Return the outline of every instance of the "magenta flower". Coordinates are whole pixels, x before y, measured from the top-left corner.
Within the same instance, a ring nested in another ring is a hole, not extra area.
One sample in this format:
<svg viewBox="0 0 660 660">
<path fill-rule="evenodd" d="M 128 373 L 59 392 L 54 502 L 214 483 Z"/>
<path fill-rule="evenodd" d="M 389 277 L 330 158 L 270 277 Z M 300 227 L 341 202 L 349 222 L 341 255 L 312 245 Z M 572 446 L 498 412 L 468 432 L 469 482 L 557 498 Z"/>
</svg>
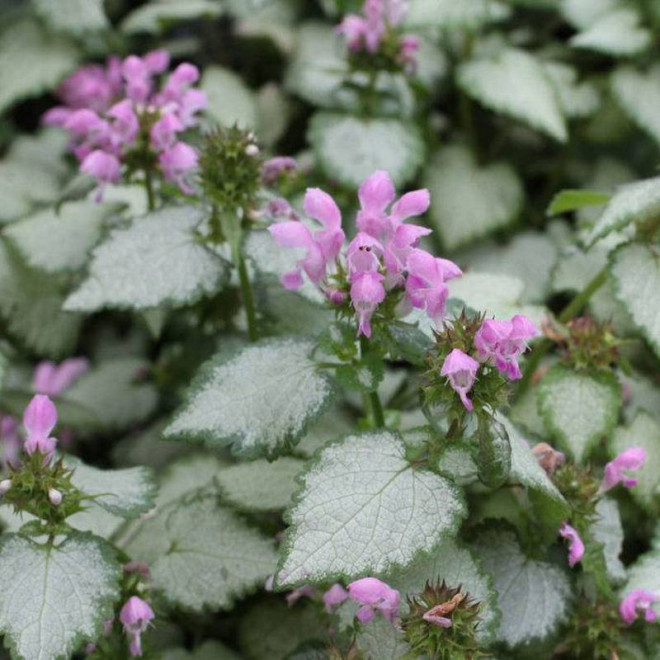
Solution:
<svg viewBox="0 0 660 660">
<path fill-rule="evenodd" d="M 345 39 L 348 50 L 353 53 L 365 52 L 371 54 L 378 53 L 386 36 L 393 33 L 393 29 L 400 24 L 407 10 L 407 4 L 401 0 L 366 0 L 362 9 L 362 16 L 357 14 L 348 14 L 334 31 Z M 414 51 L 407 41 L 413 38 L 405 35 L 401 37 L 399 58 L 406 55 L 410 58 Z"/>
<path fill-rule="evenodd" d="M 379 241 L 364 232 L 359 232 L 353 240 L 349 243 L 346 254 L 346 258 L 348 269 L 349 279 L 355 275 L 366 272 L 378 272 L 381 265 L 381 258 L 383 255 L 383 248 Z"/>
<path fill-rule="evenodd" d="M 337 607 L 343 603 L 349 596 L 349 593 L 340 584 L 336 583 L 324 593 L 323 598 L 326 611 L 330 613 Z"/>
<path fill-rule="evenodd" d="M 37 394 L 32 399 L 25 410 L 23 418 L 23 422 L 27 435 L 24 446 L 25 451 L 30 455 L 37 451 L 47 457 L 52 456 L 57 440 L 49 436 L 57 422 L 57 410 L 48 396 Z"/>
<path fill-rule="evenodd" d="M 102 200 L 104 188 L 108 183 L 115 184 L 119 182 L 121 175 L 121 165 L 119 160 L 116 156 L 101 150 L 95 150 L 88 154 L 81 163 L 81 171 L 91 176 L 96 179 L 99 186 L 95 199 L 98 203 Z"/>
<path fill-rule="evenodd" d="M 370 577 L 366 577 L 353 582 L 348 585 L 348 590 L 350 598 L 361 606 L 357 611 L 356 616 L 360 622 L 365 623 L 372 620 L 377 610 L 392 624 L 398 615 L 400 603 L 400 597 L 399 592 L 380 580 Z"/>
<path fill-rule="evenodd" d="M 341 215 L 338 207 L 330 195 L 319 189 L 307 189 L 304 201 L 304 212 L 312 218 L 319 221 L 324 228 L 313 232 L 302 222 L 293 220 L 272 224 L 268 229 L 276 243 L 283 247 L 301 248 L 305 250 L 305 256 L 298 261 L 294 270 L 287 273 L 282 277 L 282 282 L 286 289 L 298 289 L 303 283 L 302 272 L 305 272 L 311 281 L 318 284 L 325 278 L 328 266 L 338 257 L 344 238 L 344 233 L 341 227 Z"/>
<path fill-rule="evenodd" d="M 362 334 L 368 338 L 371 336 L 371 328 L 370 321 L 378 305 L 385 299 L 386 293 L 384 286 L 383 287 L 384 276 L 376 272 L 365 272 L 357 274 L 353 277 L 350 292 L 351 301 L 359 317 L 358 335 Z"/>
<path fill-rule="evenodd" d="M 628 594 L 620 603 L 619 612 L 622 619 L 628 625 L 632 624 L 641 613 L 646 622 L 652 623 L 657 620 L 657 616 L 652 606 L 656 602 L 660 601 L 660 596 L 651 591 L 640 589 L 635 589 Z"/>
<path fill-rule="evenodd" d="M 480 357 L 485 360 L 494 362 L 497 369 L 511 380 L 520 379 L 522 376 L 517 359 L 528 347 L 527 341 L 541 333 L 527 317 L 520 315 L 516 315 L 509 321 L 485 320 L 475 336 L 475 343 Z"/>
<path fill-rule="evenodd" d="M 441 369 L 441 375 L 447 377 L 451 386 L 459 395 L 461 402 L 468 411 L 473 411 L 473 402 L 466 396 L 474 384 L 479 366 L 479 363 L 471 357 L 459 349 L 453 349 L 446 358 Z"/>
<path fill-rule="evenodd" d="M 97 65 L 80 69 L 67 79 L 60 88 L 59 95 L 65 105 L 54 108 L 44 116 L 44 123 L 61 126 L 71 134 L 71 148 L 81 164 L 81 171 L 95 178 L 101 187 L 96 200 L 101 200 L 103 187 L 109 183 L 117 183 L 121 177 L 122 165 L 133 152 L 150 149 L 157 160 L 162 175 L 177 184 L 188 195 L 192 190 L 186 181 L 186 175 L 197 166 L 197 157 L 194 149 L 177 141 L 177 135 L 197 123 L 196 114 L 206 106 L 206 96 L 202 91 L 189 88 L 200 77 L 197 68 L 190 64 L 181 64 L 169 77 L 159 93 L 156 77 L 165 72 L 170 63 L 167 51 L 157 50 L 140 57 L 132 55 L 122 61 L 111 57 L 105 70 Z"/>
<path fill-rule="evenodd" d="M 198 161 L 197 150 L 182 142 L 177 142 L 171 147 L 160 153 L 158 160 L 165 179 L 176 183 L 184 194 L 190 194 L 195 191 L 186 181 L 187 175 L 196 168 Z"/>
<path fill-rule="evenodd" d="M 18 466 L 22 444 L 18 430 L 19 423 L 15 417 L 8 415 L 2 415 L 0 421 L 0 462 L 6 472 L 9 465 L 13 467 Z"/>
<path fill-rule="evenodd" d="M 407 262 L 408 276 L 406 282 L 406 294 L 408 302 L 415 308 L 424 309 L 437 325 L 441 323 L 445 314 L 445 307 L 449 292 L 446 282 L 462 275 L 462 271 L 452 262 L 448 260 L 434 257 L 423 250 L 413 249 L 408 257 Z"/>
<path fill-rule="evenodd" d="M 644 447 L 630 447 L 622 452 L 614 459 L 605 465 L 604 476 L 601 488 L 603 492 L 610 489 L 621 482 L 625 488 L 630 488 L 638 484 L 638 479 L 626 475 L 624 471 L 638 471 L 643 467 L 646 457 L 646 453 Z"/>
<path fill-rule="evenodd" d="M 72 358 L 64 361 L 58 365 L 49 361 L 43 361 L 38 364 L 35 371 L 33 381 L 33 388 L 35 392 L 53 397 L 59 396 L 84 374 L 89 370 L 89 363 L 87 359 L 83 358 Z"/>
<path fill-rule="evenodd" d="M 135 657 L 142 655 L 141 640 L 141 634 L 144 632 L 155 615 L 148 603 L 136 596 L 132 596 L 124 605 L 120 612 L 119 618 L 130 641 L 129 647 L 131 655 Z"/>
<path fill-rule="evenodd" d="M 268 160 L 263 164 L 262 171 L 262 182 L 266 185 L 270 186 L 275 185 L 281 176 L 295 171 L 298 167 L 297 161 L 293 158 L 289 157 L 279 156 Z"/>
<path fill-rule="evenodd" d="M 569 541 L 569 553 L 568 562 L 570 567 L 574 567 L 577 563 L 581 561 L 585 552 L 585 547 L 577 531 L 567 523 L 563 522 L 560 528 L 559 533 L 561 537 Z"/>
</svg>

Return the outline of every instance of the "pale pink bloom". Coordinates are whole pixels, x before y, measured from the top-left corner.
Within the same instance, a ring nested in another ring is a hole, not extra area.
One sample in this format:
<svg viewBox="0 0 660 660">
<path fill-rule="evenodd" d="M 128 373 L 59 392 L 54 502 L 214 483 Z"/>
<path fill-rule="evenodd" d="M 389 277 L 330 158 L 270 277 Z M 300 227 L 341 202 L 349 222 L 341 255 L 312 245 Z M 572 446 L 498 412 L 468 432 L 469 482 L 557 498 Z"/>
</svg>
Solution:
<svg viewBox="0 0 660 660">
<path fill-rule="evenodd" d="M 305 250 L 305 256 L 298 261 L 294 270 L 287 273 L 282 277 L 282 282 L 286 289 L 297 289 L 303 284 L 302 274 L 303 270 L 313 283 L 318 284 L 325 278 L 328 265 L 335 261 L 340 251 L 345 236 L 341 226 L 341 215 L 339 209 L 331 196 L 317 188 L 307 190 L 304 201 L 304 210 L 308 216 L 320 222 L 324 228 L 313 232 L 303 222 L 289 221 L 272 224 L 268 229 L 276 243 L 282 247 L 300 248 Z"/>
<path fill-rule="evenodd" d="M 585 552 L 585 547 L 578 533 L 574 528 L 564 521 L 561 525 L 559 532 L 560 536 L 569 541 L 569 551 L 568 562 L 570 567 L 574 567 L 577 563 L 581 561 Z"/>
<path fill-rule="evenodd" d="M 111 127 L 113 135 L 118 143 L 119 146 L 130 145 L 134 142 L 138 134 L 140 126 L 138 118 L 134 110 L 133 105 L 130 100 L 126 99 L 114 105 L 108 110 L 107 115 L 114 120 Z"/>
<path fill-rule="evenodd" d="M 85 157 L 81 164 L 81 171 L 95 178 L 99 186 L 99 188 L 95 198 L 97 202 L 101 201 L 105 185 L 109 183 L 115 184 L 119 182 L 121 174 L 121 164 L 118 158 L 114 155 L 101 150 L 94 150 Z"/>
<path fill-rule="evenodd" d="M 297 213 L 291 206 L 288 201 L 283 198 L 275 198 L 270 200 L 262 210 L 262 213 L 268 218 L 275 220 L 281 218 L 285 218 L 291 220 L 299 220 L 299 217 Z"/>
<path fill-rule="evenodd" d="M 158 74 L 162 73 L 168 69 L 170 62 L 170 54 L 165 50 L 162 49 L 148 52 L 143 58 L 144 67 L 152 74 Z"/>
<path fill-rule="evenodd" d="M 445 314 L 445 307 L 449 292 L 446 282 L 463 274 L 459 267 L 449 260 L 434 257 L 430 254 L 420 249 L 413 249 L 408 256 L 407 263 L 408 276 L 406 280 L 406 296 L 411 305 L 416 308 L 425 309 L 427 313 L 437 325 L 441 323 Z"/>
<path fill-rule="evenodd" d="M 356 616 L 360 622 L 365 623 L 372 620 L 376 611 L 380 611 L 387 620 L 393 623 L 398 615 L 400 603 L 400 597 L 399 592 L 380 580 L 371 577 L 367 577 L 354 581 L 348 585 L 348 591 L 351 599 L 362 606 L 357 611 Z"/>
<path fill-rule="evenodd" d="M 196 150 L 183 142 L 178 142 L 170 148 L 162 152 L 159 156 L 159 163 L 165 178 L 177 184 L 184 194 L 192 194 L 195 190 L 188 184 L 185 179 L 196 167 L 198 162 L 198 156 Z"/>
<path fill-rule="evenodd" d="M 541 333 L 527 317 L 520 315 L 516 315 L 509 321 L 485 320 L 475 336 L 475 344 L 481 358 L 493 362 L 498 370 L 513 381 L 522 377 L 517 358 L 527 349 L 529 340 Z"/>
<path fill-rule="evenodd" d="M 150 133 L 151 146 L 157 151 L 161 151 L 169 149 L 174 146 L 177 140 L 177 134 L 185 129 L 182 123 L 173 113 L 169 113 L 162 116 L 152 127 Z"/>
<path fill-rule="evenodd" d="M 323 598 L 324 605 L 327 612 L 331 612 L 345 601 L 349 597 L 349 593 L 340 584 L 336 583 L 324 593 Z"/>
<path fill-rule="evenodd" d="M 412 35 L 403 35 L 401 38 L 400 43 L 398 59 L 403 66 L 405 72 L 409 75 L 414 74 L 417 69 L 417 57 L 420 43 L 418 38 Z"/>
<path fill-rule="evenodd" d="M 35 392 L 54 397 L 60 396 L 75 382 L 85 373 L 89 370 L 89 361 L 85 358 L 69 358 L 58 365 L 49 361 L 43 361 L 38 364 L 35 371 L 33 381 L 33 388 Z"/>
<path fill-rule="evenodd" d="M 313 597 L 316 593 L 315 589 L 309 585 L 305 585 L 288 593 L 285 598 L 288 606 L 291 607 L 302 598 L 309 598 Z"/>
<path fill-rule="evenodd" d="M 347 294 L 343 291 L 331 287 L 326 289 L 325 294 L 327 298 L 332 304 L 339 305 L 343 304 L 346 300 Z"/>
<path fill-rule="evenodd" d="M 197 89 L 189 89 L 180 96 L 178 103 L 178 115 L 184 127 L 189 128 L 196 125 L 198 121 L 196 114 L 207 107 L 208 101 L 207 95 L 204 91 Z"/>
<path fill-rule="evenodd" d="M 640 589 L 635 589 L 628 594 L 620 603 L 619 612 L 622 619 L 628 625 L 632 624 L 641 613 L 646 622 L 653 623 L 658 619 L 652 605 L 660 600 L 660 596 L 651 591 Z"/>
<path fill-rule="evenodd" d="M 54 488 L 48 488 L 48 496 L 49 500 L 53 506 L 58 506 L 61 504 L 63 497 L 62 493 L 58 490 Z"/>
<path fill-rule="evenodd" d="M 459 349 L 453 349 L 445 359 L 441 371 L 441 375 L 447 377 L 450 385 L 459 396 L 465 408 L 469 411 L 473 411 L 473 403 L 466 395 L 472 388 L 476 379 L 476 375 L 479 367 L 479 363 L 471 357 Z"/>
<path fill-rule="evenodd" d="M 358 315 L 359 320 L 358 335 L 361 334 L 368 338 L 371 336 L 371 318 L 377 307 L 385 299 L 386 293 L 383 283 L 385 277 L 377 272 L 363 272 L 354 274 L 351 280 L 350 296 L 352 304 Z"/>
<path fill-rule="evenodd" d="M 378 31 L 372 32 L 368 22 L 364 17 L 354 14 L 350 14 L 345 16 L 341 23 L 335 28 L 335 32 L 344 37 L 348 50 L 352 52 L 358 52 L 365 49 L 371 52 L 375 52 L 380 42 L 380 35 Z"/>
<path fill-rule="evenodd" d="M 452 620 L 449 618 L 436 613 L 433 611 L 437 608 L 433 608 L 422 615 L 423 621 L 425 621 L 443 628 L 448 628 L 452 626 Z"/>
<path fill-rule="evenodd" d="M 127 97 L 133 102 L 142 103 L 146 102 L 152 92 L 152 72 L 143 59 L 135 55 L 131 55 L 124 60 L 122 66 L 122 74 L 125 81 L 125 88 Z"/>
<path fill-rule="evenodd" d="M 288 157 L 278 156 L 265 161 L 262 167 L 262 182 L 266 185 L 271 186 L 277 183 L 281 175 L 288 174 L 297 170 L 298 166 L 297 162 L 294 158 Z"/>
<path fill-rule="evenodd" d="M 396 195 L 394 185 L 388 173 L 380 169 L 367 178 L 360 186 L 358 192 L 358 197 L 360 204 L 360 210 L 357 215 L 357 226 L 360 231 L 370 235 L 384 244 L 388 242 L 393 232 L 392 222 L 386 211 L 389 206 L 394 200 Z"/>
<path fill-rule="evenodd" d="M 383 254 L 383 248 L 379 241 L 368 234 L 360 231 L 349 244 L 347 249 L 346 256 L 349 278 L 350 279 L 357 274 L 365 272 L 377 272 L 380 267 L 380 259 Z"/>
<path fill-rule="evenodd" d="M 604 476 L 601 488 L 603 492 L 609 490 L 620 482 L 625 488 L 630 488 L 638 484 L 638 479 L 629 476 L 623 471 L 638 471 L 643 467 L 646 457 L 646 450 L 642 447 L 630 447 L 622 452 L 615 458 L 605 465 Z"/>
<path fill-rule="evenodd" d="M 23 417 L 23 422 L 27 435 L 24 446 L 25 451 L 30 455 L 37 451 L 48 457 L 54 452 L 56 441 L 50 434 L 57 423 L 57 410 L 47 395 L 36 394 L 32 399 L 25 410 Z"/>
<path fill-rule="evenodd" d="M 155 616 L 153 611 L 147 602 L 136 596 L 132 596 L 124 605 L 120 612 L 119 618 L 130 641 L 129 649 L 132 656 L 142 656 L 141 639 L 141 635 L 147 628 L 150 622 Z"/>
<path fill-rule="evenodd" d="M 9 465 L 13 467 L 18 466 L 20 453 L 22 448 L 22 444 L 18 430 L 18 421 L 15 417 L 8 415 L 2 415 L 0 422 L 0 462 L 6 472 Z"/>
</svg>

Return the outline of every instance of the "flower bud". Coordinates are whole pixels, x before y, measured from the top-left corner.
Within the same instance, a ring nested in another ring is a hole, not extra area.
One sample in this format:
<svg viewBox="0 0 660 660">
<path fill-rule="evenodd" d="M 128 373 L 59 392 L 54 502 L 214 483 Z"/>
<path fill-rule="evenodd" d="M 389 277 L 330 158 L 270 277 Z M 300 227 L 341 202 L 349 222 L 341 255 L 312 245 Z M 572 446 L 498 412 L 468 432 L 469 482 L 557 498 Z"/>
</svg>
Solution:
<svg viewBox="0 0 660 660">
<path fill-rule="evenodd" d="M 6 494 L 10 489 L 12 485 L 12 483 L 10 479 L 5 479 L 1 481 L 0 482 L 0 496 Z"/>
<path fill-rule="evenodd" d="M 260 152 L 258 147 L 254 144 L 250 144 L 246 147 L 245 151 L 246 155 L 253 157 L 258 156 Z"/>
<path fill-rule="evenodd" d="M 58 490 L 54 488 L 49 488 L 48 493 L 48 498 L 52 505 L 57 506 L 61 504 L 63 498 L 62 493 Z"/>
</svg>

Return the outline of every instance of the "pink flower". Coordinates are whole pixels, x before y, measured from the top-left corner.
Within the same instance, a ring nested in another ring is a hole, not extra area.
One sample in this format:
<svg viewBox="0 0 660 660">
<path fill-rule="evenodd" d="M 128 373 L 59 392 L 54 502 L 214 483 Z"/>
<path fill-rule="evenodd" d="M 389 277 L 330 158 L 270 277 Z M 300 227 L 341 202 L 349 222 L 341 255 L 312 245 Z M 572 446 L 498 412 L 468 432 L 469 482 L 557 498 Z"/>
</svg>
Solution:
<svg viewBox="0 0 660 660">
<path fill-rule="evenodd" d="M 15 417 L 8 415 L 2 415 L 0 421 L 0 462 L 6 472 L 9 465 L 13 467 L 18 466 L 20 453 L 22 445 L 18 430 L 18 422 Z"/>
<path fill-rule="evenodd" d="M 380 580 L 370 577 L 366 577 L 353 582 L 348 585 L 348 591 L 351 599 L 361 605 L 356 614 L 359 621 L 365 623 L 372 620 L 376 611 L 380 611 L 387 620 L 393 623 L 399 612 L 400 600 L 399 592 Z"/>
<path fill-rule="evenodd" d="M 630 447 L 622 452 L 614 459 L 605 465 L 604 476 L 601 488 L 603 492 L 610 489 L 621 482 L 625 488 L 630 488 L 638 484 L 638 479 L 626 475 L 624 471 L 638 471 L 643 467 L 646 457 L 646 453 L 644 447 Z"/>
<path fill-rule="evenodd" d="M 55 449 L 56 439 L 49 436 L 57 422 L 57 410 L 47 395 L 36 394 L 32 399 L 25 410 L 23 418 L 23 423 L 27 433 L 27 437 L 24 446 L 25 451 L 30 455 L 37 451 L 47 457 L 51 456 Z"/>
<path fill-rule="evenodd" d="M 183 131 L 184 127 L 181 121 L 171 112 L 162 116 L 152 127 L 150 133 L 151 145 L 157 151 L 161 151 L 169 149 L 174 145 L 177 139 L 177 133 Z"/>
<path fill-rule="evenodd" d="M 414 73 L 417 69 L 417 56 L 420 43 L 418 38 L 412 35 L 403 35 L 400 41 L 398 59 L 403 66 L 405 72 L 410 75 Z"/>
<path fill-rule="evenodd" d="M 107 115 L 113 119 L 112 128 L 113 135 L 120 145 L 129 145 L 134 142 L 138 134 L 140 126 L 138 118 L 134 111 L 133 104 L 127 99 L 116 104 L 109 109 Z"/>
<path fill-rule="evenodd" d="M 468 411 L 473 411 L 473 402 L 466 396 L 474 384 L 479 366 L 479 363 L 471 357 L 459 349 L 453 349 L 446 358 L 441 369 L 441 375 L 447 377 L 451 386 L 459 395 L 461 402 Z"/>
<path fill-rule="evenodd" d="M 144 59 L 134 55 L 131 55 L 125 59 L 122 65 L 122 73 L 126 86 L 126 94 L 129 99 L 134 102 L 142 103 L 146 102 L 152 91 L 152 83 L 151 78 L 153 73 L 147 65 Z"/>
<path fill-rule="evenodd" d="M 49 361 L 43 361 L 38 364 L 34 375 L 33 384 L 33 388 L 37 393 L 55 397 L 59 396 L 75 382 L 81 376 L 89 370 L 89 363 L 87 359 L 83 358 L 72 358 L 64 361 L 58 365 Z"/>
<path fill-rule="evenodd" d="M 321 223 L 324 228 L 313 232 L 303 223 L 295 220 L 272 224 L 268 229 L 276 243 L 283 247 L 301 248 L 305 250 L 305 256 L 298 261 L 294 270 L 287 273 L 282 277 L 282 282 L 286 289 L 297 289 L 303 284 L 302 274 L 303 270 L 313 283 L 318 284 L 324 279 L 328 266 L 338 257 L 344 238 L 344 233 L 341 227 L 341 215 L 338 207 L 330 195 L 319 189 L 307 189 L 304 201 L 304 209 L 306 214 Z"/>
<path fill-rule="evenodd" d="M 430 254 L 420 249 L 413 249 L 408 257 L 407 262 L 408 276 L 406 282 L 406 291 L 407 299 L 413 307 L 426 310 L 427 313 L 436 324 L 440 324 L 444 318 L 446 302 L 449 294 L 446 282 L 462 275 L 462 271 L 452 262 L 448 260 L 434 257 Z"/>
<path fill-rule="evenodd" d="M 121 165 L 119 159 L 115 156 L 101 150 L 95 150 L 86 156 L 81 165 L 81 171 L 95 178 L 99 185 L 99 189 L 96 195 L 96 202 L 101 201 L 105 185 L 109 183 L 118 183 L 121 175 Z"/>
<path fill-rule="evenodd" d="M 384 171 L 376 171 L 363 182 L 358 191 L 358 196 L 360 204 L 360 210 L 357 215 L 357 225 L 359 230 L 370 235 L 382 243 L 388 242 L 393 232 L 392 223 L 386 211 L 387 207 L 395 200 L 395 192 L 394 185 L 388 173 Z"/>
<path fill-rule="evenodd" d="M 132 596 L 124 605 L 120 612 L 119 618 L 130 641 L 130 652 L 132 656 L 142 656 L 141 639 L 141 635 L 146 629 L 149 623 L 155 616 L 153 611 L 147 602 L 136 596 Z"/>
<path fill-rule="evenodd" d="M 628 594 L 622 601 L 619 608 L 619 612 L 622 619 L 626 624 L 630 625 L 635 621 L 639 614 L 643 614 L 645 621 L 651 623 L 657 621 L 657 616 L 652 606 L 656 602 L 660 601 L 660 596 L 651 591 L 640 589 L 635 589 Z"/>
<path fill-rule="evenodd" d="M 331 612 L 345 601 L 349 596 L 349 594 L 340 584 L 336 583 L 324 593 L 323 598 L 324 605 L 327 612 Z"/>
<path fill-rule="evenodd" d="M 516 315 L 509 321 L 485 320 L 475 336 L 475 344 L 481 358 L 485 360 L 493 361 L 498 370 L 512 380 L 520 379 L 522 375 L 517 361 L 519 356 L 526 350 L 528 340 L 540 334 L 540 332 L 526 316 Z"/>
<path fill-rule="evenodd" d="M 559 533 L 561 537 L 569 541 L 569 553 L 568 562 L 570 567 L 574 567 L 577 563 L 581 561 L 585 552 L 585 547 L 577 531 L 567 523 L 563 522 L 560 528 Z"/>
<path fill-rule="evenodd" d="M 185 178 L 190 172 L 196 168 L 198 161 L 198 156 L 196 150 L 183 142 L 177 142 L 170 148 L 162 152 L 159 156 L 159 163 L 165 178 L 177 184 L 184 194 L 192 194 L 195 190 L 185 182 Z"/>
<path fill-rule="evenodd" d="M 309 598 L 313 597 L 316 593 L 315 589 L 309 585 L 305 585 L 288 593 L 285 598 L 288 606 L 291 607 L 303 597 Z"/>
<path fill-rule="evenodd" d="M 262 182 L 266 185 L 271 186 L 276 184 L 281 175 L 290 173 L 298 169 L 297 161 L 290 157 L 279 156 L 270 159 L 265 162 L 262 167 Z"/>
<path fill-rule="evenodd" d="M 371 318 L 377 307 L 385 299 L 386 293 L 383 283 L 385 277 L 377 272 L 362 272 L 353 276 L 350 292 L 351 301 L 359 317 L 358 335 L 362 334 L 368 338 L 371 336 Z"/>
<path fill-rule="evenodd" d="M 380 258 L 383 254 L 383 248 L 379 241 L 364 232 L 360 232 L 356 236 L 350 243 L 347 250 L 347 260 L 349 279 L 357 274 L 367 272 L 378 272 L 380 265 Z"/>
<path fill-rule="evenodd" d="M 452 626 L 452 620 L 449 618 L 435 612 L 433 611 L 438 608 L 433 608 L 422 615 L 422 619 L 427 622 L 443 628 L 448 628 Z"/>
</svg>

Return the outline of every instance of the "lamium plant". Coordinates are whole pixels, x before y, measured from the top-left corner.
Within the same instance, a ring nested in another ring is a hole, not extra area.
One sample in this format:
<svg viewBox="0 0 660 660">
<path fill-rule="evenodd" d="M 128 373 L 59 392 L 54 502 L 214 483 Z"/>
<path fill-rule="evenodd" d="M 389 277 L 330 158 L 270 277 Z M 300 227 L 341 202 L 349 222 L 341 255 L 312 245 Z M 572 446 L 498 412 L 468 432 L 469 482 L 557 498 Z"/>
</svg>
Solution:
<svg viewBox="0 0 660 660">
<path fill-rule="evenodd" d="M 660 273 L 658 145 L 660 141 L 660 10 L 645 0 L 166 0 L 33 0 L 0 3 L 0 630 L 6 657 L 22 660 L 159 658 L 165 660 L 475 660 L 479 659 L 654 660 L 660 647 Z"/>
</svg>

